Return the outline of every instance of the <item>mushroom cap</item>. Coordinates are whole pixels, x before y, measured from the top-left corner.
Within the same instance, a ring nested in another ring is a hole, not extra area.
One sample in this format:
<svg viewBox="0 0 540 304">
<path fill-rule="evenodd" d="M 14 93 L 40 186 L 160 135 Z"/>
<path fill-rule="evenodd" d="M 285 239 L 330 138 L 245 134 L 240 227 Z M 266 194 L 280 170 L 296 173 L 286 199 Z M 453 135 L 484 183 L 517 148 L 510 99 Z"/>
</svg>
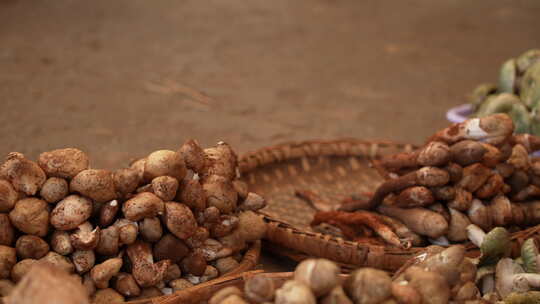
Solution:
<svg viewBox="0 0 540 304">
<path fill-rule="evenodd" d="M 521 255 L 523 267 L 526 272 L 537 273 L 539 270 L 539 266 L 537 262 L 537 257 L 539 253 L 538 249 L 533 238 L 528 238 L 523 244 L 521 248 Z"/>
<path fill-rule="evenodd" d="M 528 281 L 525 278 L 521 277 L 516 278 L 515 274 L 523 273 L 523 268 L 513 260 L 509 258 L 502 258 L 498 263 L 496 267 L 496 289 L 503 300 L 510 292 L 525 292 L 530 289 Z"/>
<path fill-rule="evenodd" d="M 486 234 L 485 238 L 480 247 L 482 255 L 479 262 L 479 266 L 485 265 L 492 264 L 496 263 L 500 258 L 508 256 L 510 252 L 510 237 L 508 232 L 505 228 L 501 227 L 496 227 Z"/>
</svg>

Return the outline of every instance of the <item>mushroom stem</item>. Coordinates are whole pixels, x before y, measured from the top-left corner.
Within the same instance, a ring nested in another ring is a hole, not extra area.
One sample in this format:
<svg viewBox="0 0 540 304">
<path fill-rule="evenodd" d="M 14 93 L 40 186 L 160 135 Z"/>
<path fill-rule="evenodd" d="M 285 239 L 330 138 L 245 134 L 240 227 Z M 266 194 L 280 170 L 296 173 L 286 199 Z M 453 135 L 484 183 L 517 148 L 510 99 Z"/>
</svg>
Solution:
<svg viewBox="0 0 540 304">
<path fill-rule="evenodd" d="M 480 247 L 486 235 L 486 233 L 478 226 L 474 224 L 471 224 L 467 226 L 467 234 L 470 241 L 478 247 Z"/>
</svg>

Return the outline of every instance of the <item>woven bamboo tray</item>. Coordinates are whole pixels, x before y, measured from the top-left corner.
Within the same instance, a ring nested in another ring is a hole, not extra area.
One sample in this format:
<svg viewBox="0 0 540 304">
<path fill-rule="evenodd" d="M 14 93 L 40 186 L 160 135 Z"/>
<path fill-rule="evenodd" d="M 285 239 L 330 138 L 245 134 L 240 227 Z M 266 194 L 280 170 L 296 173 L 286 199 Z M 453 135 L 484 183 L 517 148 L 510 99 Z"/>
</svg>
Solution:
<svg viewBox="0 0 540 304">
<path fill-rule="evenodd" d="M 177 292 L 173 294 L 147 299 L 125 302 L 128 304 L 162 304 L 167 303 L 169 304 L 198 303 L 209 298 L 208 293 L 209 291 L 212 296 L 212 291 L 214 292 L 224 287 L 222 284 L 240 277 L 243 273 L 248 272 L 258 265 L 261 249 L 261 242 L 258 241 L 253 243 L 245 253 L 241 262 L 237 268 L 220 277 L 198 285 Z"/>
<path fill-rule="evenodd" d="M 264 248 L 298 261 L 310 257 L 321 257 L 330 259 L 340 264 L 345 271 L 363 266 L 369 266 L 391 271 L 395 271 L 421 248 L 415 248 L 404 250 L 397 248 L 371 245 L 348 241 L 331 235 L 317 232 L 310 227 L 310 223 L 316 210 L 303 200 L 296 197 L 295 191 L 302 189 L 311 191 L 331 204 L 340 202 L 345 196 L 373 191 L 384 179 L 372 165 L 372 161 L 389 154 L 414 150 L 414 145 L 388 142 L 375 142 L 351 139 L 343 139 L 328 141 L 309 141 L 283 144 L 265 148 L 243 155 L 238 162 L 242 178 L 248 185 L 250 190 L 263 196 L 267 200 L 268 206 L 260 211 L 268 222 L 269 227 Z"/>
</svg>

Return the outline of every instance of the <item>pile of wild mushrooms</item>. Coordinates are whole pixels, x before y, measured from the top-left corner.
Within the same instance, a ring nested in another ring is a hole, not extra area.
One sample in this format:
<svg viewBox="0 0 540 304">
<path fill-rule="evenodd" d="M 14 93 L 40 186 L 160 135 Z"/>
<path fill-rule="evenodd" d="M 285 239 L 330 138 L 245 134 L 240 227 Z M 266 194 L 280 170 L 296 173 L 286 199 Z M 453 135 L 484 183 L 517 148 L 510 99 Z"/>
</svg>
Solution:
<svg viewBox="0 0 540 304">
<path fill-rule="evenodd" d="M 528 239 L 521 248 L 521 257 L 515 260 L 508 258 L 510 243 L 509 233 L 503 228 L 498 227 L 486 234 L 479 231 L 477 227 L 471 227 L 470 235 L 481 249 L 481 256 L 473 259 L 467 257 L 465 248 L 461 245 L 454 245 L 446 248 L 436 245 L 428 246 L 424 252 L 414 258 L 391 278 L 386 272 L 371 268 L 359 268 L 347 277 L 340 275 L 339 267 L 333 262 L 323 259 L 308 259 L 298 265 L 292 278 L 277 289 L 278 281 L 265 274 L 256 275 L 246 280 L 243 291 L 236 287 L 227 287 L 216 293 L 208 304 L 255 303 L 300 304 L 376 304 L 380 303 L 389 304 L 426 304 L 467 303 L 472 304 L 504 302 L 509 304 L 526 303 L 538 303 L 540 299 L 540 282 L 540 257 L 534 239 Z"/>
<path fill-rule="evenodd" d="M 385 157 L 377 162 L 378 166 L 388 173 L 388 179 L 380 185 L 369 199 L 354 199 L 341 205 L 341 211 L 318 212 L 313 221 L 314 226 L 323 223 L 336 225 L 357 241 L 374 234 L 387 243 L 402 247 L 424 245 L 426 238 L 434 244 L 447 245 L 452 242 L 461 242 L 467 239 L 467 225 L 474 224 L 487 231 L 496 226 L 519 228 L 540 224 L 540 201 L 533 200 L 540 196 L 540 161 L 532 161 L 529 155 L 540 148 L 540 138 L 526 134 L 513 135 L 514 127 L 511 119 L 505 114 L 496 114 L 480 118 L 475 118 L 453 125 L 434 134 L 423 147 L 416 151 L 401 153 Z"/>
<path fill-rule="evenodd" d="M 36 163 L 18 152 L 10 153 L 0 168 L 0 296 L 7 296 L 12 288 L 37 261 L 46 261 L 70 273 L 78 274 L 87 290 L 97 304 L 103 302 L 101 298 L 121 301 L 167 294 L 217 277 L 237 267 L 248 244 L 261 238 L 266 231 L 265 222 L 253 212 L 265 206 L 264 200 L 256 194 L 248 192 L 246 185 L 237 179 L 237 157 L 229 145 L 221 142 L 217 146 L 203 150 L 196 141 L 189 140 L 178 151 L 158 150 L 132 163 L 130 167 L 113 171 L 90 168 L 88 156 L 78 149 L 68 148 L 42 153 Z"/>
</svg>

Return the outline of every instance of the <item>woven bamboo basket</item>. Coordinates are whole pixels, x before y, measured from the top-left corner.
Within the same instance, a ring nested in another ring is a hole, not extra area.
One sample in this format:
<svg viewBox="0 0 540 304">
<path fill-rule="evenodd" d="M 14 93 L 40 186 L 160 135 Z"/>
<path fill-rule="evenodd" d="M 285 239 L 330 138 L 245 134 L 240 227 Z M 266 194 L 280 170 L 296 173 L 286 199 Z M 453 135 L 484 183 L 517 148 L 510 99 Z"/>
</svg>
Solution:
<svg viewBox="0 0 540 304">
<path fill-rule="evenodd" d="M 242 276 L 243 273 L 248 272 L 255 268 L 258 264 L 261 250 L 261 242 L 258 241 L 251 244 L 250 248 L 245 252 L 243 258 L 238 267 L 223 276 L 217 278 L 174 293 L 170 295 L 166 295 L 147 299 L 125 302 L 128 304 L 162 304 L 166 303 L 170 304 L 199 303 L 204 300 L 208 299 L 211 294 L 227 285 L 223 286 L 224 282 L 228 282 Z"/>
<path fill-rule="evenodd" d="M 288 143 L 260 149 L 242 156 L 239 165 L 244 181 L 248 183 L 250 190 L 263 196 L 267 200 L 268 206 L 260 211 L 270 225 L 263 248 L 298 261 L 311 257 L 321 257 L 330 259 L 338 263 L 344 271 L 367 266 L 394 272 L 412 257 L 422 252 L 423 248 L 401 249 L 389 246 L 378 246 L 350 241 L 313 230 L 310 223 L 316 211 L 310 204 L 294 195 L 296 190 L 305 189 L 317 194 L 327 204 L 339 203 L 344 197 L 353 194 L 372 192 L 389 176 L 372 164 L 385 155 L 414 150 L 414 145 L 388 142 L 376 142 L 348 139 L 328 141 L 308 141 L 296 143 Z M 531 236 L 538 236 L 539 226 L 513 233 L 513 245 L 517 251 L 525 239 Z M 470 257 L 480 255 L 476 247 L 471 244 L 466 244 Z"/>
<path fill-rule="evenodd" d="M 260 211 L 265 217 L 269 225 L 264 248 L 297 261 L 310 257 L 321 257 L 330 259 L 340 264 L 345 271 L 363 266 L 369 266 L 391 271 L 395 271 L 421 248 L 415 248 L 404 250 L 398 248 L 372 245 L 348 241 L 342 238 L 315 231 L 309 226 L 316 210 L 303 200 L 296 197 L 295 190 L 306 189 L 316 194 L 330 204 L 339 203 L 345 196 L 373 191 L 385 179 L 372 165 L 373 161 L 385 155 L 414 150 L 414 145 L 388 142 L 377 142 L 349 139 L 328 141 L 309 141 L 283 144 L 265 148 L 244 155 L 240 158 L 239 166 L 243 180 L 247 182 L 250 190 L 263 196 L 267 201 L 268 206 Z"/>
</svg>

